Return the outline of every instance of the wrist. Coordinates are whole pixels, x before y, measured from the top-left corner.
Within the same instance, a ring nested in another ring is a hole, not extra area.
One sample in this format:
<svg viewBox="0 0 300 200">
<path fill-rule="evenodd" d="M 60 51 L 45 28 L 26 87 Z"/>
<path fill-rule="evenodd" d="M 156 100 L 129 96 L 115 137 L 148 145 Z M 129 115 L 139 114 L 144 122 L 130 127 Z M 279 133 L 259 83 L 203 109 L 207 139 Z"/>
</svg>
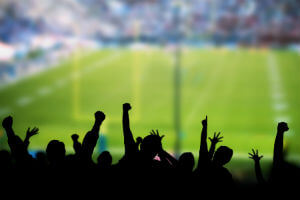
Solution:
<svg viewBox="0 0 300 200">
<path fill-rule="evenodd" d="M 278 130 L 277 133 L 279 135 L 283 135 L 284 133 L 284 131 L 280 130 Z"/>
<path fill-rule="evenodd" d="M 95 122 L 96 125 L 100 125 L 103 121 L 103 119 L 96 119 Z"/>
</svg>

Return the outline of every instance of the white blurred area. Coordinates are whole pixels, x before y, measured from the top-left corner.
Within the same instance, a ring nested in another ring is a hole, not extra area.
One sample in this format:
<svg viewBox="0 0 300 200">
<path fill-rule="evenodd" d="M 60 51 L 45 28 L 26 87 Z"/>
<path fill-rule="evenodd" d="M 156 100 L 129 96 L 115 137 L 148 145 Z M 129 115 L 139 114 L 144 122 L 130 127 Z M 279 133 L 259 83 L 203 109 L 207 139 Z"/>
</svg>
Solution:
<svg viewBox="0 0 300 200">
<path fill-rule="evenodd" d="M 79 48 L 95 49 L 100 48 L 126 46 L 138 43 L 163 46 L 180 40 L 183 44 L 196 46 L 202 48 L 208 45 L 220 45 L 232 47 L 241 46 L 285 47 L 299 50 L 300 34 L 300 1 L 295 0 L 190 0 L 0 0 L 0 86 L 18 79 L 24 76 L 30 75 L 56 65 L 63 59 L 69 57 L 73 51 Z"/>
</svg>

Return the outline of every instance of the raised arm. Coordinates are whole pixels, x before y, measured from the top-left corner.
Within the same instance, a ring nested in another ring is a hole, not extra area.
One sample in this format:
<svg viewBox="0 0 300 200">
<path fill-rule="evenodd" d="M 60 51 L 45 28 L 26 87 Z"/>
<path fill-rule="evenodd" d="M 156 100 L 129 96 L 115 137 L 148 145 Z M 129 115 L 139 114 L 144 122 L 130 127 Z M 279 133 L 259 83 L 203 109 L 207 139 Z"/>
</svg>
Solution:
<svg viewBox="0 0 300 200">
<path fill-rule="evenodd" d="M 94 114 L 95 117 L 95 121 L 93 127 L 91 131 L 94 135 L 98 135 L 99 137 L 99 133 L 100 127 L 102 123 L 105 119 L 105 114 L 103 112 L 99 111 L 98 111 Z"/>
<path fill-rule="evenodd" d="M 16 158 L 17 162 L 21 161 L 22 163 L 25 159 L 29 158 L 29 155 L 26 146 L 19 136 L 16 135 L 12 127 L 13 123 L 13 119 L 10 115 L 9 117 L 7 117 L 3 120 L 2 125 L 6 132 L 8 138 L 8 142 L 12 155 Z"/>
<path fill-rule="evenodd" d="M 168 152 L 163 149 L 162 145 L 161 143 L 160 148 L 158 151 L 158 155 L 160 159 L 163 166 L 169 168 L 175 168 L 177 166 L 178 162 L 175 157 L 174 157 L 168 153 Z M 160 137 L 158 129 L 157 131 L 156 129 L 156 133 L 153 129 L 150 133 L 150 134 L 155 135 L 159 138 L 160 138 L 160 142 L 163 139 L 164 135 L 161 136 Z"/>
<path fill-rule="evenodd" d="M 202 126 L 203 126 L 201 134 L 200 145 L 199 155 L 198 162 L 198 166 L 197 168 L 199 169 L 203 167 L 206 167 L 209 162 L 208 152 L 207 143 L 207 115 L 206 117 L 202 122 Z"/>
<path fill-rule="evenodd" d="M 283 157 L 283 145 L 284 133 L 289 130 L 287 123 L 283 122 L 279 122 L 277 128 L 277 133 L 274 145 L 273 162 L 273 167 L 276 168 L 280 168 L 280 167 L 283 163 L 284 162 Z"/>
<path fill-rule="evenodd" d="M 100 127 L 105 118 L 105 114 L 103 112 L 99 111 L 98 111 L 94 114 L 95 118 L 95 121 L 93 127 L 85 136 L 83 140 L 82 145 L 81 152 L 82 158 L 91 160 L 92 155 L 95 147 L 97 143 L 97 141 L 99 137 L 99 133 Z"/>
<path fill-rule="evenodd" d="M 71 137 L 73 142 L 73 148 L 75 152 L 75 155 L 80 155 L 81 148 L 81 144 L 78 140 L 79 136 L 77 134 L 73 134 Z"/>
<path fill-rule="evenodd" d="M 264 184 L 265 182 L 265 181 L 262 174 L 260 163 L 260 161 L 263 156 L 259 156 L 258 150 L 254 151 L 256 150 L 252 149 L 252 153 L 247 153 L 249 154 L 249 158 L 254 160 L 255 166 L 255 172 L 257 180 L 259 184 Z"/>
<path fill-rule="evenodd" d="M 129 110 L 131 110 L 131 107 L 129 103 L 125 103 L 124 105 L 123 103 L 123 116 L 122 120 L 123 130 L 124 143 L 125 149 L 125 155 L 127 156 L 138 151 L 138 148 L 133 137 L 132 133 L 130 129 L 129 114 Z"/>
<path fill-rule="evenodd" d="M 30 138 L 35 135 L 38 134 L 39 129 L 35 127 L 34 128 L 30 130 L 30 127 L 27 129 L 26 136 L 23 142 L 24 142 L 25 147 L 27 150 L 30 142 Z"/>
<path fill-rule="evenodd" d="M 10 116 L 7 117 L 3 120 L 2 125 L 6 132 L 8 139 L 10 139 L 16 136 L 14 132 L 12 127 L 13 123 L 13 118 Z"/>
<path fill-rule="evenodd" d="M 215 131 L 214 136 L 213 138 L 209 137 L 209 139 L 211 142 L 210 150 L 209 151 L 208 155 L 210 160 L 212 160 L 215 150 L 215 148 L 217 143 L 222 142 L 223 137 L 219 137 L 220 135 L 220 131 L 217 135 L 216 133 Z"/>
</svg>

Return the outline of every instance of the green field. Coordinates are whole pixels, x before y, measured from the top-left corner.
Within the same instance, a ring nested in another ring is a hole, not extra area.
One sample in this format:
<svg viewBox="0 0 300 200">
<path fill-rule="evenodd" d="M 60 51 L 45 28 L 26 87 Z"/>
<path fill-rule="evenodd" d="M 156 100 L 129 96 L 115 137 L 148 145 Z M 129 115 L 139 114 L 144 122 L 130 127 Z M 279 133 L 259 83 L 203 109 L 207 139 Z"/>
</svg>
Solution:
<svg viewBox="0 0 300 200">
<path fill-rule="evenodd" d="M 79 51 L 59 66 L 6 86 L 0 90 L 0 120 L 11 114 L 14 118 L 14 127 L 17 133 L 23 137 L 27 128 L 35 126 L 40 127 L 40 134 L 33 137 L 30 146 L 31 150 L 45 149 L 48 142 L 52 139 L 58 139 L 64 141 L 68 150 L 72 152 L 71 134 L 78 133 L 82 139 L 84 135 L 91 127 L 93 123 L 93 113 L 97 110 L 102 110 L 107 116 L 101 131 L 108 138 L 108 150 L 118 157 L 123 153 L 122 125 L 121 125 L 122 103 L 127 102 L 131 103 L 133 108 L 130 114 L 132 128 L 134 136 L 145 136 L 152 129 L 158 129 L 165 137 L 162 143 L 166 149 L 172 151 L 175 139 L 173 98 L 174 94 L 174 57 L 170 50 L 163 48 L 131 49 L 118 49 L 99 50 L 95 52 Z M 253 148 L 259 149 L 266 158 L 271 158 L 276 131 L 277 122 L 283 120 L 289 122 L 290 130 L 286 136 L 286 145 L 291 159 L 297 159 L 300 154 L 300 135 L 300 111 L 300 57 L 298 53 L 285 50 L 247 49 L 230 50 L 223 48 L 199 49 L 188 48 L 183 49 L 181 74 L 181 89 L 182 93 L 181 104 L 182 133 L 181 137 L 182 151 L 192 151 L 197 155 L 200 141 L 201 121 L 208 114 L 209 137 L 216 131 L 221 131 L 224 138 L 223 145 L 227 145 L 234 150 L 234 160 L 247 159 L 247 153 Z M 1 128 L 0 148 L 7 148 L 7 140 Z"/>
</svg>

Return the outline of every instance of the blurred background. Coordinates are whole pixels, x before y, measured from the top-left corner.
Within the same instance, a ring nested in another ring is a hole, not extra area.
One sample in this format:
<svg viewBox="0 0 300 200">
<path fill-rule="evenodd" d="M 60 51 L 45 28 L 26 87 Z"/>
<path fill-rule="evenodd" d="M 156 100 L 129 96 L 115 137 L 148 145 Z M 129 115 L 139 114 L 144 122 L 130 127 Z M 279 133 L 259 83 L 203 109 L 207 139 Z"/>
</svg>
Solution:
<svg viewBox="0 0 300 200">
<path fill-rule="evenodd" d="M 176 0 L 23 0 L 0 0 L 0 119 L 11 114 L 15 119 L 14 127 L 17 133 L 23 136 L 28 126 L 38 126 L 41 133 L 33 138 L 30 147 L 32 154 L 45 148 L 49 140 L 56 138 L 64 141 L 69 152 L 72 152 L 71 134 L 76 132 L 82 137 L 92 127 L 94 111 L 101 109 L 107 114 L 107 121 L 103 126 L 97 152 L 107 149 L 114 153 L 116 162 L 123 152 L 123 141 L 121 131 L 121 113 L 122 103 L 129 101 L 132 105 L 132 127 L 135 137 L 146 135 L 152 129 L 158 129 L 166 136 L 164 146 L 171 152 L 191 151 L 197 156 L 202 118 L 209 115 L 209 137 L 216 131 L 221 131 L 224 137 L 224 144 L 234 149 L 235 164 L 230 167 L 245 166 L 242 171 L 236 170 L 235 175 L 242 178 L 245 171 L 252 173 L 252 164 L 247 155 L 251 148 L 260 148 L 267 161 L 271 159 L 277 124 L 280 121 L 287 121 L 291 129 L 285 145 L 291 160 L 299 162 L 299 136 L 295 133 L 300 131 L 300 116 L 298 112 L 300 99 L 299 89 L 300 85 L 300 0 L 294 0 Z M 7 140 L 2 128 L 0 134 L 0 149 L 7 148 Z"/>
</svg>

